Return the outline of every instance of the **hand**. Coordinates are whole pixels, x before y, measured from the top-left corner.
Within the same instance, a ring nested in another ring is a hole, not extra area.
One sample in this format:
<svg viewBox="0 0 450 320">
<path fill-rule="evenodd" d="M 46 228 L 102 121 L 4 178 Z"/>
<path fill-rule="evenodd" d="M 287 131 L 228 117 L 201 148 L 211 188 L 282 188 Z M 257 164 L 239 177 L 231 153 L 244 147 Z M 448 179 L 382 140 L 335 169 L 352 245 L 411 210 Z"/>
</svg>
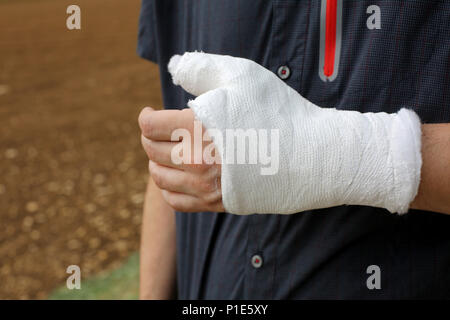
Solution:
<svg viewBox="0 0 450 320">
<path fill-rule="evenodd" d="M 188 212 L 211 211 L 224 211 L 221 188 L 221 167 L 220 163 L 207 164 L 202 160 L 200 164 L 188 163 L 175 164 L 172 158 L 172 149 L 182 142 L 178 141 L 171 141 L 172 132 L 177 129 L 186 129 L 193 138 L 194 122 L 194 116 L 192 110 L 188 109 L 180 110 L 166 110 L 156 111 L 148 107 L 142 110 L 139 116 L 139 124 L 142 132 L 141 141 L 144 149 L 149 158 L 149 167 L 150 173 L 156 185 L 162 190 L 162 194 L 166 202 L 177 211 Z M 194 139 L 192 139 L 191 151 L 195 152 L 195 148 L 204 148 L 213 142 L 205 143 L 199 146 L 193 144 Z"/>
<path fill-rule="evenodd" d="M 281 213 L 286 214 L 341 205 L 362 205 L 385 208 L 391 212 L 405 213 L 416 194 L 420 180 L 421 156 L 421 129 L 420 120 L 413 110 L 402 109 L 396 114 L 378 113 L 364 113 L 319 107 L 303 97 L 269 70 L 253 61 L 241 58 L 196 52 L 172 56 L 168 66 L 174 83 L 197 97 L 187 104 L 208 129 L 217 131 L 215 142 L 222 157 L 221 182 L 223 201 L 226 212 L 240 214 L 265 213 Z M 241 145 L 252 146 L 238 152 L 234 139 L 228 139 L 229 131 L 240 136 Z M 234 155 L 252 154 L 252 162 L 236 163 Z M 226 137 L 223 144 L 219 141 L 220 136 Z"/>
</svg>

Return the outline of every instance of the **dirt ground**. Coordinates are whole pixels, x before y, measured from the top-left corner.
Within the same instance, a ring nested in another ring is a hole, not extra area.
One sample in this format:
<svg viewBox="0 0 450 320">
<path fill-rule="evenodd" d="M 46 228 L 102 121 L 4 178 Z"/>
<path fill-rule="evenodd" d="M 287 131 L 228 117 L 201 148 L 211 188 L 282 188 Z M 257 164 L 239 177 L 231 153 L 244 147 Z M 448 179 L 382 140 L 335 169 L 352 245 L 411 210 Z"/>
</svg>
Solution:
<svg viewBox="0 0 450 320">
<path fill-rule="evenodd" d="M 67 279 L 66 268 L 70 265 L 80 265 L 83 278 L 114 267 L 138 249 L 142 207 L 147 175 L 147 162 L 140 145 L 137 117 L 141 108 L 146 105 L 161 107 L 158 67 L 137 57 L 136 52 L 137 28 L 140 0 L 79 0 L 75 2 L 81 7 L 82 30 L 69 31 L 66 27 L 66 8 L 74 1 L 56 0 L 0 0 L 0 299 L 15 299 L 46 298 L 51 289 L 63 285 Z"/>
</svg>

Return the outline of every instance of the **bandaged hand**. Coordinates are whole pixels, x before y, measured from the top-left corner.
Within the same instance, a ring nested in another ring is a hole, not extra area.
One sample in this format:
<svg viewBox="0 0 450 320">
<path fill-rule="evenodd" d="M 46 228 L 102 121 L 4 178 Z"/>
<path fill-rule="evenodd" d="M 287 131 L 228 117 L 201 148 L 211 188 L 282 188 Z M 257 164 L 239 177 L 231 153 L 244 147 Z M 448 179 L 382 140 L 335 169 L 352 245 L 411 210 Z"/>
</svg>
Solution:
<svg viewBox="0 0 450 320">
<path fill-rule="evenodd" d="M 411 110 L 403 109 L 394 114 L 380 113 L 365 113 L 337 110 L 333 108 L 322 108 L 308 101 L 278 78 L 275 74 L 254 62 L 246 59 L 195 52 L 172 57 L 168 66 L 174 83 L 198 98 L 187 103 L 206 128 L 216 130 L 226 137 L 227 129 L 279 131 L 279 141 L 270 141 L 271 145 L 278 143 L 277 149 L 265 146 L 265 150 L 276 150 L 279 161 L 277 169 L 269 174 L 262 169 L 268 165 L 260 162 L 239 164 L 227 162 L 229 151 L 236 152 L 236 147 L 227 149 L 227 138 L 217 142 L 212 134 L 221 158 L 221 187 L 223 204 L 227 212 L 238 214 L 265 213 L 286 214 L 341 205 L 362 205 L 384 208 L 393 213 L 405 213 L 417 192 L 420 180 L 421 158 L 421 125 L 418 116 Z"/>
</svg>

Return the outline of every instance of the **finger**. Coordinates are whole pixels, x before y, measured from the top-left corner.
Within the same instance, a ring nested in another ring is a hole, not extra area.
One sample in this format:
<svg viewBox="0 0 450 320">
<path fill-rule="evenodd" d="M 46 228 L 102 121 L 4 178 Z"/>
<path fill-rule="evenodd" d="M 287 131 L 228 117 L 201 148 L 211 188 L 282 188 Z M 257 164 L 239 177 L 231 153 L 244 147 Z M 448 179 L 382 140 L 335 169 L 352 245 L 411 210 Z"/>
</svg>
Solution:
<svg viewBox="0 0 450 320">
<path fill-rule="evenodd" d="M 162 194 L 166 202 L 174 209 L 178 211 L 187 212 L 194 212 L 199 211 L 198 209 L 205 206 L 201 200 L 194 196 L 186 194 L 173 192 L 165 190 L 162 190 Z"/>
<path fill-rule="evenodd" d="M 162 194 L 167 203 L 173 208 L 178 211 L 185 212 L 213 211 L 214 212 L 224 212 L 225 210 L 222 201 L 218 201 L 212 204 L 208 204 L 203 201 L 197 197 L 181 193 L 178 193 L 165 190 L 162 190 Z"/>
<path fill-rule="evenodd" d="M 146 106 L 141 111 L 138 117 L 138 123 L 142 131 L 144 123 L 144 117 L 148 116 L 150 114 L 154 111 L 156 111 L 153 108 Z"/>
<path fill-rule="evenodd" d="M 194 123 L 194 115 L 191 109 L 175 110 L 164 110 L 154 111 L 147 109 L 143 109 L 139 117 L 139 122 L 142 133 L 148 139 L 159 141 L 171 141 L 172 133 L 178 129 L 185 129 L 192 132 Z"/>
<path fill-rule="evenodd" d="M 201 180 L 198 175 L 193 173 L 163 166 L 150 160 L 149 163 L 149 169 L 153 179 L 160 189 L 187 194 L 194 196 L 205 194 L 211 194 L 215 193 L 217 186 L 216 181 L 211 179 L 211 182 Z"/>
<path fill-rule="evenodd" d="M 210 90 L 225 86 L 235 77 L 236 73 L 244 67 L 254 62 L 246 59 L 222 55 L 210 54 L 199 52 L 185 52 L 182 56 L 176 55 L 172 57 L 168 65 L 168 69 L 171 74 L 174 84 L 182 86 L 184 90 L 196 96 L 198 96 Z"/>
<path fill-rule="evenodd" d="M 141 141 L 144 149 L 149 159 L 161 165 L 162 165 L 181 170 L 183 170 L 184 165 L 182 163 L 178 165 L 172 162 L 172 149 L 180 142 L 161 141 L 157 141 L 148 139 L 141 135 Z"/>
</svg>

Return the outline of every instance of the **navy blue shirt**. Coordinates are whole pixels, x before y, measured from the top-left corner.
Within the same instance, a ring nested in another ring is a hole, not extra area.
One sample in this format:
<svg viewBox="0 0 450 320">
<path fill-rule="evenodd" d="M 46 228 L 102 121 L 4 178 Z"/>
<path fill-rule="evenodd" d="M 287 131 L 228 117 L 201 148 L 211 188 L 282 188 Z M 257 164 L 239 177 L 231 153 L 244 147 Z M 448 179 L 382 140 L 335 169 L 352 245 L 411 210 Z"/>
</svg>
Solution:
<svg viewBox="0 0 450 320">
<path fill-rule="evenodd" d="M 164 104 L 169 108 L 184 108 L 191 96 L 172 84 L 166 67 L 171 55 L 197 50 L 252 59 L 276 73 L 280 66 L 286 66 L 290 74 L 285 82 L 318 106 L 365 112 L 395 112 L 404 106 L 415 110 L 424 123 L 450 122 L 450 1 L 416 0 L 400 1 L 390 0 L 338 0 L 336 9 L 330 11 L 336 25 L 324 47 L 337 44 L 330 61 L 330 54 L 323 56 L 324 13 L 323 0 L 208 0 L 143 0 L 140 20 L 138 50 L 139 55 L 159 64 L 160 68 Z M 412 210 L 402 217 L 381 209 L 358 206 L 343 206 L 288 215 L 257 215 L 241 216 L 224 213 L 201 212 L 192 214 L 176 213 L 178 299 L 344 299 L 450 298 L 450 216 Z M 366 270 L 373 265 L 380 267 L 381 289 L 369 289 L 366 282 L 372 273 Z M 323 58 L 335 67 L 323 75 Z M 258 264 L 253 263 L 255 254 L 261 258 Z"/>
</svg>

